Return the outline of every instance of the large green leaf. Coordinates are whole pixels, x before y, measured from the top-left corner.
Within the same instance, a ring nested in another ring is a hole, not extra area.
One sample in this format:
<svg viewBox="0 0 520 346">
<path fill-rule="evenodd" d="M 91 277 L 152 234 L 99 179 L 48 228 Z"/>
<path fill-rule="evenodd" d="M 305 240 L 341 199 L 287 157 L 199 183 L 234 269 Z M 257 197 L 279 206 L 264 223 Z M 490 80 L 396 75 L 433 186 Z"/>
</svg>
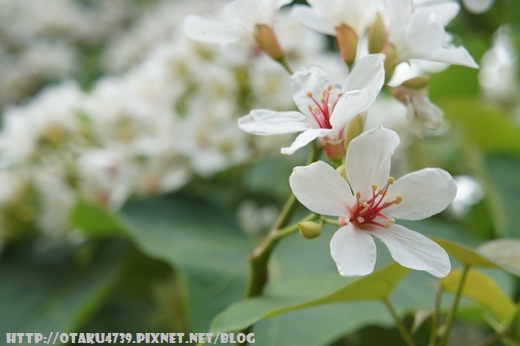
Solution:
<svg viewBox="0 0 520 346">
<path fill-rule="evenodd" d="M 476 266 L 493 267 L 499 267 L 496 263 L 485 257 L 477 252 L 477 251 L 458 243 L 444 239 L 436 237 L 432 239 L 437 242 L 441 246 L 450 254 L 456 258 L 461 262 L 466 265 Z"/>
<path fill-rule="evenodd" d="M 102 207 L 94 204 L 89 203 L 83 200 L 79 200 L 75 207 L 71 212 L 69 218 L 72 225 L 79 228 L 84 232 L 90 236 L 100 236 L 104 237 L 125 235 L 125 226 L 119 221 L 117 217 Z"/>
<path fill-rule="evenodd" d="M 148 198 L 130 203 L 124 207 L 121 213 L 123 221 L 128 225 L 127 231 L 142 251 L 151 257 L 163 260 L 178 269 L 179 274 L 184 281 L 189 313 L 193 330 L 199 331 L 208 329 L 211 319 L 231 303 L 242 298 L 244 293 L 247 274 L 247 255 L 253 248 L 243 233 L 238 229 L 233 220 L 220 209 L 199 199 L 178 195 L 167 195 Z"/>
<path fill-rule="evenodd" d="M 117 278 L 120 258 L 128 248 L 128 243 L 114 242 L 103 244 L 100 249 L 95 251 L 93 259 L 89 263 L 83 264 L 77 262 L 71 251 L 64 246 L 52 249 L 37 248 L 38 244 L 34 242 L 23 244 L 13 245 L 7 248 L 0 263 L 0 312 L 0 323 L 2 335 L 6 332 L 38 332 L 47 335 L 51 332 L 69 332 L 76 331 L 84 325 L 97 310 L 107 297 Z"/>
<path fill-rule="evenodd" d="M 511 299 L 490 276 L 475 270 L 470 270 L 467 275 L 462 291 L 462 295 L 469 298 L 478 303 L 489 311 L 504 324 L 510 322 L 515 312 L 515 304 Z M 462 273 L 462 269 L 453 269 L 449 275 L 441 280 L 443 289 L 450 292 L 456 292 Z"/>
<path fill-rule="evenodd" d="M 243 329 L 263 319 L 300 309 L 330 303 L 357 300 L 378 300 L 388 297 L 397 284 L 398 284 L 410 270 L 394 263 L 370 275 L 359 279 L 352 282 L 352 279 L 343 278 L 336 274 L 327 273 L 305 277 L 274 287 L 265 296 L 241 301 L 232 305 L 216 318 L 212 324 L 212 332 L 223 332 Z"/>
</svg>

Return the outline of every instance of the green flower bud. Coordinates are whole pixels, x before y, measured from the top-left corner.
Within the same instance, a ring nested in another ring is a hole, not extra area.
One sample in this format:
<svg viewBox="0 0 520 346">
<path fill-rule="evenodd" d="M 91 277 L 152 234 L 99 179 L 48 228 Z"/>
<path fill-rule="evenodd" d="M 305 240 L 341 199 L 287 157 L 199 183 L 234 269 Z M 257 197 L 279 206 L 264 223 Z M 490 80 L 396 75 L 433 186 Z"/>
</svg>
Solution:
<svg viewBox="0 0 520 346">
<path fill-rule="evenodd" d="M 372 25 L 369 30 L 368 36 L 369 40 L 369 52 L 372 54 L 376 53 L 380 53 L 383 49 L 387 41 L 386 28 L 382 17 L 379 12 L 375 21 Z"/>
<path fill-rule="evenodd" d="M 306 221 L 306 222 L 299 223 L 298 226 L 300 232 L 303 237 L 307 239 L 312 239 L 316 238 L 322 233 L 322 229 L 320 225 L 314 222 L 310 221 Z"/>
<path fill-rule="evenodd" d="M 346 167 L 344 163 L 343 165 L 339 166 L 336 170 L 344 179 L 348 181 L 346 170 Z"/>
</svg>

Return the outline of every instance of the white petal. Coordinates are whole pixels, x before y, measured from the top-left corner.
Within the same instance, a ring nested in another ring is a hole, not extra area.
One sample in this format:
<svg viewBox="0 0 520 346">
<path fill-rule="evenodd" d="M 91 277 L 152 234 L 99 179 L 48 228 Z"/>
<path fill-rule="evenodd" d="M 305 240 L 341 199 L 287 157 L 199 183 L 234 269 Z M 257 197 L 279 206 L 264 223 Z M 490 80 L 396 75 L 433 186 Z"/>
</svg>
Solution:
<svg viewBox="0 0 520 346">
<path fill-rule="evenodd" d="M 397 180 L 389 189 L 387 196 L 393 199 L 397 193 L 403 196 L 402 202 L 398 205 L 394 205 L 385 210 L 384 215 L 388 217 L 396 219 L 415 220 L 423 219 L 436 214 L 443 210 L 452 202 L 456 195 L 457 191 L 456 183 L 449 173 L 439 168 L 427 168 L 422 170 L 410 173 Z"/>
<path fill-rule="evenodd" d="M 444 27 L 448 25 L 456 16 L 460 10 L 460 6 L 458 3 L 451 1 L 446 1 L 444 2 L 427 4 L 419 9 L 417 12 L 424 11 L 428 11 L 434 13 L 437 21 Z"/>
<path fill-rule="evenodd" d="M 407 31 L 408 44 L 411 50 L 410 55 L 407 59 L 424 59 L 477 68 L 478 66 L 464 47 L 444 48 L 446 34 L 441 24 L 437 21 L 433 13 L 426 11 L 421 11 L 414 14 L 411 19 Z"/>
<path fill-rule="evenodd" d="M 210 20 L 194 15 L 190 15 L 185 20 L 183 28 L 184 33 L 191 39 L 200 42 L 214 44 L 229 44 L 238 42 L 242 40 L 246 39 L 246 34 L 238 27 L 235 24 L 218 21 Z"/>
<path fill-rule="evenodd" d="M 348 77 L 343 89 L 344 92 L 367 89 L 373 90 L 377 95 L 380 91 L 383 85 L 385 77 L 384 62 L 385 58 L 385 54 L 373 54 L 364 57 L 355 64 L 352 71 Z"/>
<path fill-rule="evenodd" d="M 292 84 L 293 98 L 300 111 L 304 112 L 308 112 L 308 105 L 311 104 L 315 106 L 307 95 L 309 91 L 319 102 L 322 96 L 322 92 L 327 89 L 328 85 L 330 84 L 329 77 L 325 71 L 321 68 L 313 65 L 310 69 L 301 69 L 291 76 L 291 80 Z"/>
<path fill-rule="evenodd" d="M 355 229 L 354 225 L 350 224 L 339 229 L 334 235 L 330 243 L 331 254 L 337 266 L 339 273 L 343 276 L 358 276 L 367 275 L 373 272 L 376 259 L 376 248 L 374 240 L 367 232 Z"/>
<path fill-rule="evenodd" d="M 289 179 L 290 185 L 293 192 L 297 199 L 308 209 L 316 213 L 325 215 L 342 216 L 349 216 L 348 206 L 353 204 L 355 200 L 350 191 L 350 187 L 346 181 L 334 168 L 322 161 L 319 161 L 305 167 L 295 167 Z"/>
<path fill-rule="evenodd" d="M 391 156 L 400 142 L 399 137 L 394 131 L 382 128 L 378 128 L 364 133 L 353 139 L 347 149 L 346 162 L 346 171 L 354 193 L 359 191 L 363 198 L 371 197 L 372 193 L 372 185 L 377 184 L 379 188 L 383 188 L 389 175 L 391 162 Z"/>
<path fill-rule="evenodd" d="M 334 36 L 336 35 L 336 33 L 332 23 L 330 21 L 326 21 L 323 17 L 317 16 L 319 15 L 308 6 L 302 5 L 294 5 L 290 12 L 290 16 L 297 21 L 306 26 L 318 32 L 329 35 Z"/>
<path fill-rule="evenodd" d="M 224 9 L 226 16 L 234 21 L 242 23 L 248 30 L 252 31 L 255 25 L 258 24 L 260 18 L 262 14 L 262 2 L 255 0 L 235 0 L 226 5 Z"/>
<path fill-rule="evenodd" d="M 249 114 L 238 119 L 238 124 L 239 128 L 248 133 L 258 135 L 271 135 L 293 133 L 308 130 L 311 126 L 307 121 L 305 115 L 295 111 L 283 112 L 279 112 L 263 109 L 259 109 L 253 110 Z"/>
<path fill-rule="evenodd" d="M 375 236 L 387 246 L 390 253 L 394 260 L 405 267 L 417 270 L 423 270 L 437 277 L 444 277 L 451 271 L 451 264 L 448 256 L 445 250 L 436 243 L 424 236 L 416 232 L 395 224 L 392 224 L 389 229 L 379 228 L 376 230 L 366 232 Z"/>
<path fill-rule="evenodd" d="M 378 93 L 368 89 L 362 90 L 350 91 L 342 96 L 337 103 L 330 118 L 330 122 L 336 134 L 339 134 L 355 116 L 367 110 L 374 102 L 378 94 Z"/>
<path fill-rule="evenodd" d="M 329 129 L 319 129 L 309 129 L 299 135 L 298 136 L 291 145 L 290 147 L 286 147 L 281 149 L 281 153 L 287 155 L 291 155 L 299 149 L 305 146 L 311 142 L 315 139 L 319 137 L 325 137 L 333 131 Z"/>
</svg>

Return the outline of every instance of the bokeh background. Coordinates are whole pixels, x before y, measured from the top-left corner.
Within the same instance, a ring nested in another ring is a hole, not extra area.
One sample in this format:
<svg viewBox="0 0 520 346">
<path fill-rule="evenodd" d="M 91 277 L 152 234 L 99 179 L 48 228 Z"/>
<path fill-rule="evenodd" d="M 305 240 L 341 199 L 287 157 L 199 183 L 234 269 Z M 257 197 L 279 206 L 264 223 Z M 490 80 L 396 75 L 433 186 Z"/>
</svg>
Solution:
<svg viewBox="0 0 520 346">
<path fill-rule="evenodd" d="M 292 141 L 289 135 L 265 138 L 246 135 L 237 128 L 236 119 L 254 108 L 289 110 L 294 108 L 289 78 L 280 66 L 262 53 L 244 45 L 222 48 L 190 42 L 181 31 L 183 19 L 189 14 L 209 15 L 220 11 L 225 1 L 207 0 L 110 0 L 0 0 L 0 333 L 9 332 L 207 332 L 212 319 L 229 304 L 242 298 L 247 272 L 247 255 L 267 232 L 290 192 L 287 180 L 294 166 L 305 163 L 305 151 L 286 158 L 278 150 Z M 443 167 L 455 177 L 460 191 L 448 210 L 433 219 L 406 225 L 423 233 L 453 239 L 473 247 L 495 238 L 520 238 L 520 77 L 518 54 L 520 47 L 520 2 L 516 0 L 466 1 L 448 29 L 456 45 L 464 45 L 480 65 L 479 70 L 453 66 L 432 76 L 430 97 L 445 113 L 445 125 L 421 139 L 400 129 L 400 122 L 387 124 L 400 132 L 403 143 L 393 165 L 397 175 L 425 167 Z M 376 303 L 336 304 L 300 311 L 263 321 L 256 328 L 258 345 L 360 345 L 401 344 L 388 313 Z M 276 30 L 293 67 L 320 65 L 340 81 L 347 72 L 336 51 L 333 41 L 292 21 L 285 10 L 279 14 Z M 336 271 L 327 248 L 333 228 L 313 242 L 296 235 L 284 241 L 272 260 L 271 282 L 280 283 L 305 275 Z M 415 310 L 431 307 L 434 290 L 431 277 L 414 272 L 392 297 L 410 325 Z M 479 306 L 467 299 L 455 329 L 453 345 L 475 342 L 491 332 Z M 518 279 L 500 272 L 489 273 L 514 300 L 519 301 Z M 380 116 L 402 109 L 382 96 L 371 112 Z M 385 249 L 379 248 L 378 266 L 390 261 Z M 416 338 L 427 343 L 428 320 Z"/>
</svg>

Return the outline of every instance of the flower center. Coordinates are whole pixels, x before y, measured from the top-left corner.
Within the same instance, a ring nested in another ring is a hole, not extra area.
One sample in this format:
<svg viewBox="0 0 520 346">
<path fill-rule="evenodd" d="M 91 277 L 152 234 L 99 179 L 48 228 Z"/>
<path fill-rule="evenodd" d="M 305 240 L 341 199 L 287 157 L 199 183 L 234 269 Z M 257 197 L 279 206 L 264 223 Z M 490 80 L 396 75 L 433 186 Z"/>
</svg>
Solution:
<svg viewBox="0 0 520 346">
<path fill-rule="evenodd" d="M 339 99 L 342 95 L 342 92 L 338 93 L 337 98 L 334 103 L 332 107 L 329 107 L 330 93 L 332 89 L 332 85 L 329 85 L 326 90 L 323 90 L 321 98 L 319 102 L 315 99 L 313 94 L 308 90 L 307 95 L 311 100 L 313 104 L 309 104 L 308 107 L 311 113 L 321 128 L 333 129 L 330 123 L 330 117 Z"/>
<path fill-rule="evenodd" d="M 378 190 L 378 187 L 375 183 L 372 187 L 372 195 L 370 199 L 362 202 L 362 197 L 360 192 L 356 193 L 357 204 L 352 208 L 350 220 L 348 220 L 344 217 L 340 217 L 339 221 L 341 225 L 346 225 L 350 222 L 360 229 L 370 229 L 371 225 L 385 228 L 389 228 L 391 224 L 395 222 L 394 219 L 386 217 L 383 213 L 385 209 L 393 205 L 396 205 L 401 203 L 403 199 L 402 195 L 397 194 L 393 200 L 384 202 L 383 201 L 387 195 L 389 186 L 395 182 L 395 178 L 389 177 L 383 189 Z M 381 223 L 381 220 L 375 221 L 378 217 L 386 221 L 386 223 Z"/>
</svg>

